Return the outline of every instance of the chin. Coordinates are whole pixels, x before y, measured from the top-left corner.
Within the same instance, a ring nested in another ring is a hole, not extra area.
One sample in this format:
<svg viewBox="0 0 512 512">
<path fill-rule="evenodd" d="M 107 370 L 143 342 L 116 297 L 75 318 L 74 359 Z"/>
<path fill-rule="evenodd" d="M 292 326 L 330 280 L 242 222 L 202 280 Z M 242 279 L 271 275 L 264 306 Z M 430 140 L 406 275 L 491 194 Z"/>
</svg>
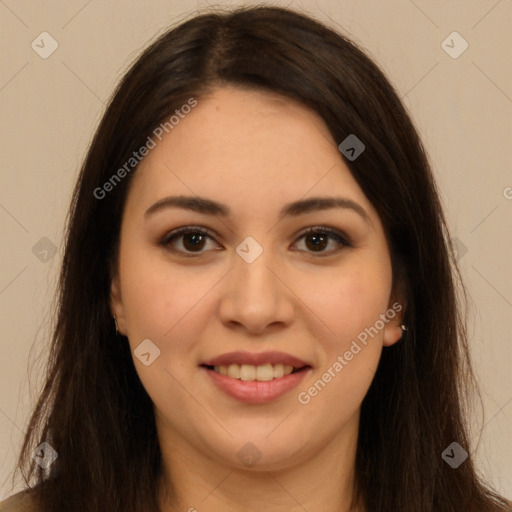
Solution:
<svg viewBox="0 0 512 512">
<path fill-rule="evenodd" d="M 307 446 L 301 446 L 299 437 L 290 436 L 289 429 L 279 432 L 275 431 L 269 435 L 270 429 L 245 429 L 243 435 L 227 439 L 225 435 L 221 443 L 212 444 L 210 439 L 207 443 L 211 451 L 225 464 L 241 469 L 246 469 L 250 471 L 274 471 L 289 468 L 307 458 L 306 451 Z"/>
</svg>

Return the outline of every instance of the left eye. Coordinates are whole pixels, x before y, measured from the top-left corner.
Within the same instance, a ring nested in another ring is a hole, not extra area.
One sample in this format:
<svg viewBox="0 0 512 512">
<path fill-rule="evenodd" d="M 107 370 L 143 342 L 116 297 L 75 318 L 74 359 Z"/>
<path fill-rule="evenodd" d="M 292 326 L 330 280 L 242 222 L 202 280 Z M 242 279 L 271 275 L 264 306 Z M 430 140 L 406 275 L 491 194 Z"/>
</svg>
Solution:
<svg viewBox="0 0 512 512">
<path fill-rule="evenodd" d="M 326 256 L 339 251 L 342 247 L 352 247 L 352 244 L 348 238 L 343 234 L 329 228 L 315 227 L 309 229 L 299 237 L 299 240 L 304 238 L 306 244 L 310 249 L 312 246 L 314 253 L 320 253 L 319 256 Z M 330 240 L 334 240 L 339 247 L 326 251 L 324 250 Z M 311 241 L 308 244 L 307 240 Z"/>
<path fill-rule="evenodd" d="M 190 257 L 194 253 L 199 256 L 203 251 L 207 240 L 215 241 L 212 235 L 207 231 L 202 228 L 188 227 L 184 227 L 172 232 L 165 236 L 158 244 L 173 252 L 180 253 Z M 345 235 L 329 228 L 321 227 L 309 228 L 306 232 L 299 236 L 298 240 L 305 239 L 306 246 L 310 251 L 321 256 L 325 256 L 336 252 L 343 247 L 352 247 L 351 243 Z M 334 241 L 340 247 L 325 251 L 325 248 L 329 245 L 329 241 Z M 176 247 L 179 240 L 181 247 Z M 217 251 L 219 247 L 217 244 Z"/>
</svg>

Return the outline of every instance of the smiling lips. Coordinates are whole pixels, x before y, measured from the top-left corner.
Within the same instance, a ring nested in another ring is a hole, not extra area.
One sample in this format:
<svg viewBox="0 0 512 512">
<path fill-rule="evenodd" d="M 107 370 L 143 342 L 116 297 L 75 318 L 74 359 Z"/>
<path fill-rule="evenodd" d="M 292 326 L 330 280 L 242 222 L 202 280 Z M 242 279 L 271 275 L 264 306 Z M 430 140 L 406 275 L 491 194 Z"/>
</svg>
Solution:
<svg viewBox="0 0 512 512">
<path fill-rule="evenodd" d="M 232 397 L 244 402 L 252 404 L 260 404 L 269 402 L 276 399 L 285 394 L 297 385 L 312 368 L 305 362 L 291 355 L 281 352 L 267 352 L 256 354 L 245 352 L 231 352 L 209 360 L 200 365 L 220 390 Z"/>
</svg>

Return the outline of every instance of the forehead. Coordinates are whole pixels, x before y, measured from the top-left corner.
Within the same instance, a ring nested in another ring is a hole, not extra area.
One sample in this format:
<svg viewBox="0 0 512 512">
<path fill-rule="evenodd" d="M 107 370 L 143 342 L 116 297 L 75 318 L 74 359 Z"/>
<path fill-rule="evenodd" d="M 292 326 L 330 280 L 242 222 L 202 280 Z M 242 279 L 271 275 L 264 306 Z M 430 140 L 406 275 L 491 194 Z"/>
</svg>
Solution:
<svg viewBox="0 0 512 512">
<path fill-rule="evenodd" d="M 277 208 L 284 203 L 311 195 L 344 195 L 360 202 L 370 210 L 371 206 L 349 171 L 325 123 L 316 113 L 299 103 L 274 93 L 230 87 L 223 87 L 197 100 L 197 105 L 188 114 L 180 116 L 179 122 L 170 129 L 142 161 L 134 177 L 129 196 L 135 195 L 140 202 L 156 201 L 167 194 L 181 194 L 207 196 L 242 208 L 255 214 L 269 208 Z"/>
</svg>

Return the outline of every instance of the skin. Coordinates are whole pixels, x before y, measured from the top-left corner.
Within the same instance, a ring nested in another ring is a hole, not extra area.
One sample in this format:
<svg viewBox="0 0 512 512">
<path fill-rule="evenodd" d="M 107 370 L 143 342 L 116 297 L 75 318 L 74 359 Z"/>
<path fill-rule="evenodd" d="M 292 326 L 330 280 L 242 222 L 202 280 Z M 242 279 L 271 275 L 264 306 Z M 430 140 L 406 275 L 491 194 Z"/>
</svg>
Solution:
<svg viewBox="0 0 512 512">
<path fill-rule="evenodd" d="M 353 178 L 321 117 L 302 105 L 271 93 L 225 86 L 198 100 L 198 105 L 144 158 L 132 180 L 123 215 L 117 276 L 112 283 L 111 304 L 120 332 L 128 336 L 132 352 L 146 338 L 160 349 L 160 356 L 146 367 L 136 356 L 133 363 L 153 403 L 165 470 L 160 487 L 162 511 L 254 512 L 266 509 L 277 511 L 347 511 L 352 494 L 360 406 L 374 376 L 383 347 L 396 343 L 401 338 L 401 323 L 406 304 L 392 294 L 392 271 L 388 245 L 378 215 Z M 258 352 L 276 349 L 298 357 L 314 367 L 299 386 L 272 403 L 252 406 L 223 394 L 198 365 L 208 359 L 235 350 Z M 373 325 L 398 300 L 404 308 L 377 333 L 307 405 L 298 402 L 298 393 L 306 391 L 348 350 L 361 331 Z M 226 219 L 170 206 L 145 216 L 146 210 L 159 200 L 170 195 L 202 196 L 227 205 L 233 212 Z M 321 210 L 279 219 L 278 212 L 286 203 L 312 197 L 347 197 L 365 210 L 368 220 L 347 207 Z M 179 237 L 165 247 L 159 244 L 168 233 L 184 226 L 203 227 L 211 232 L 195 251 L 188 236 Z M 307 227 L 328 226 L 351 238 L 349 247 L 329 237 L 317 251 L 310 236 L 301 236 Z M 248 264 L 235 250 L 248 235 L 254 238 L 264 250 L 256 260 Z M 248 467 L 236 455 L 250 441 L 262 455 L 254 466 Z M 172 484 L 174 499 L 164 492 Z"/>
</svg>

